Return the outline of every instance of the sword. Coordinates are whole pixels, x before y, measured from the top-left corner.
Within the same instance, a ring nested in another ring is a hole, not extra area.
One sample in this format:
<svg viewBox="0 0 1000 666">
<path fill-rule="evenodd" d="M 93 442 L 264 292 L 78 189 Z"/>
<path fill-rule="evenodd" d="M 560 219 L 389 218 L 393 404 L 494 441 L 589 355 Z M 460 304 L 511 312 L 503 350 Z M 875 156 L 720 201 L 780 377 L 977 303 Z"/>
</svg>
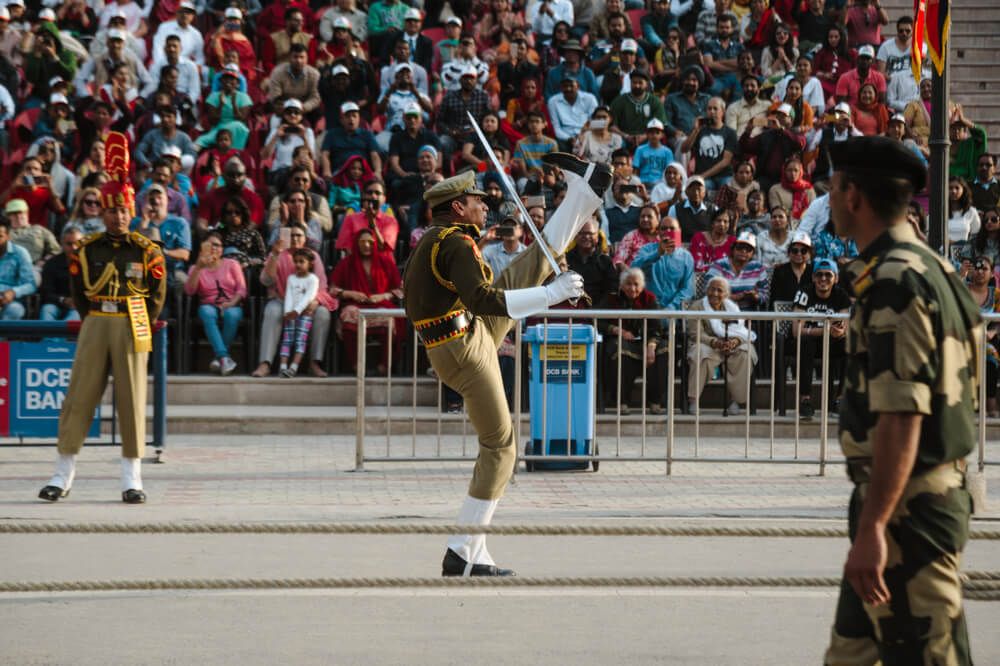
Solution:
<svg viewBox="0 0 1000 666">
<path fill-rule="evenodd" d="M 513 198 L 524 221 L 528 226 L 536 240 L 540 245 L 542 251 L 556 276 L 562 272 L 543 237 L 534 224 L 514 186 L 509 176 L 504 170 L 473 115 L 467 110 L 468 118 L 482 145 L 506 189 Z"/>
</svg>

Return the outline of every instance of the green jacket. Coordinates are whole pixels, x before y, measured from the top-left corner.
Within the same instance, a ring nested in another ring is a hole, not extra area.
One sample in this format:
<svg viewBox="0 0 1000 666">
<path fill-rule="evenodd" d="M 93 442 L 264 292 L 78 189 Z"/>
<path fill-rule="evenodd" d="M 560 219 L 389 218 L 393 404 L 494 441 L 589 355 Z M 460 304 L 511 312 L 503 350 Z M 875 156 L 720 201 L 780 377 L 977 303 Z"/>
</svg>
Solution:
<svg viewBox="0 0 1000 666">
<path fill-rule="evenodd" d="M 978 158 L 987 151 L 987 134 L 980 126 L 974 126 L 970 131 L 970 136 L 959 143 L 957 151 L 949 166 L 949 175 L 960 177 L 971 183 L 976 177 Z"/>
</svg>

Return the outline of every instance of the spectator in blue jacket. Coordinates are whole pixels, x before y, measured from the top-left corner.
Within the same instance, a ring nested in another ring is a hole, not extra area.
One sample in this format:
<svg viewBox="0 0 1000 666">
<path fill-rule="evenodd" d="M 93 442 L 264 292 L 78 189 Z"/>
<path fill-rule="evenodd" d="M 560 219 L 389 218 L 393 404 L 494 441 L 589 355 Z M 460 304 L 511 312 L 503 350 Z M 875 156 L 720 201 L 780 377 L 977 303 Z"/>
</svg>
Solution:
<svg viewBox="0 0 1000 666">
<path fill-rule="evenodd" d="M 683 301 L 692 299 L 694 295 L 694 261 L 692 256 L 681 244 L 681 229 L 677 219 L 667 216 L 660 222 L 660 243 L 650 243 L 642 247 L 631 265 L 643 270 L 647 279 L 647 289 L 655 295 L 660 306 L 667 310 L 681 310 Z"/>
<path fill-rule="evenodd" d="M 0 218 L 0 309 L 0 319 L 7 321 L 24 319 L 26 308 L 20 299 L 35 292 L 37 288 L 31 258 L 26 250 L 10 241 L 10 227 L 6 218 Z"/>
</svg>

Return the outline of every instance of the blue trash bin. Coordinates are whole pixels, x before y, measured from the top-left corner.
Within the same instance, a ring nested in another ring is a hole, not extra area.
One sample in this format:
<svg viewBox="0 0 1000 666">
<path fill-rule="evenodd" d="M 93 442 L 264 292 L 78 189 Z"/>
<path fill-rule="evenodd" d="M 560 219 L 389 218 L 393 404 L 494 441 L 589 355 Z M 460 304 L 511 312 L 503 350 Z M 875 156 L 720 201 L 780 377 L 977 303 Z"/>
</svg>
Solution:
<svg viewBox="0 0 1000 666">
<path fill-rule="evenodd" d="M 530 441 L 525 448 L 525 455 L 590 455 L 592 442 L 596 453 L 594 438 L 594 419 L 596 407 L 596 343 L 601 339 L 592 325 L 574 324 L 572 328 L 572 344 L 570 344 L 570 326 L 566 324 L 549 324 L 547 328 L 540 324 L 528 328 L 523 340 L 530 342 Z M 590 465 L 589 461 L 536 461 L 526 461 L 527 470 L 560 470 L 585 469 Z M 595 460 L 593 467 L 596 472 L 599 466 Z"/>
</svg>

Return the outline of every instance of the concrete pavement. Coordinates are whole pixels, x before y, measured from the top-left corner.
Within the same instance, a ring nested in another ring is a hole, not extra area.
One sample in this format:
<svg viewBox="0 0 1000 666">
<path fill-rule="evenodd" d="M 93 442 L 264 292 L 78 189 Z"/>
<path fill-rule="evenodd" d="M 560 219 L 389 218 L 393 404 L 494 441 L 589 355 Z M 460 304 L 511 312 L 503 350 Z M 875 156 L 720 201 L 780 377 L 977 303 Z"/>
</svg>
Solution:
<svg viewBox="0 0 1000 666">
<path fill-rule="evenodd" d="M 834 589 L 626 589 L 617 588 L 391 589 L 369 590 L 0 594 L 0 664 L 339 664 L 562 663 L 795 664 L 820 662 L 837 598 Z M 128 507 L 119 501 L 117 450 L 85 447 L 71 496 L 52 506 L 34 498 L 51 473 L 54 448 L 0 448 L 0 519 L 7 521 L 278 521 L 453 521 L 471 472 L 470 463 L 367 464 L 364 472 L 354 472 L 354 437 L 347 434 L 332 436 L 174 435 L 166 464 L 143 466 L 149 505 Z M 519 473 L 497 512 L 497 523 L 639 524 L 842 525 L 850 486 L 835 465 L 821 478 L 813 465 L 678 463 L 668 477 L 663 463 L 604 462 L 600 472 Z M 280 535 L 4 535 L 0 540 L 0 581 L 190 578 L 436 576 L 445 545 L 442 536 Z M 490 537 L 490 550 L 501 564 L 517 569 L 521 576 L 838 575 L 847 540 L 774 538 L 546 537 Z M 1000 619 L 1000 602 L 968 602 L 974 655 L 979 663 L 1000 663 L 1000 645 L 989 631 Z M 965 558 L 966 569 L 1000 570 L 1000 551 L 993 542 L 972 541 Z M 976 523 L 996 527 L 1000 470 L 989 469 L 987 476 L 991 506 Z M 724 453 L 743 442 L 703 440 L 699 454 Z M 461 451 L 461 438 L 445 438 L 444 448 Z M 386 440 L 375 437 L 368 443 L 375 449 Z M 624 449 L 641 446 L 629 438 Z"/>
</svg>

